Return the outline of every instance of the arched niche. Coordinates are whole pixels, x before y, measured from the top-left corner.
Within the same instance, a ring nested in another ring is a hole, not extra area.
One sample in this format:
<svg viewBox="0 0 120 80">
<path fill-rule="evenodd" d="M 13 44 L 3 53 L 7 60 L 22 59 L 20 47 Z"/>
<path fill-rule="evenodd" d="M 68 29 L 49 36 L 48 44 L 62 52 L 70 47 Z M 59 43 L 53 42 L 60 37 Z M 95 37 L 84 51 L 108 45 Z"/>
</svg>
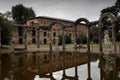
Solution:
<svg viewBox="0 0 120 80">
<path fill-rule="evenodd" d="M 111 23 L 112 31 L 112 40 L 114 51 L 115 53 L 116 51 L 116 39 L 115 26 L 116 28 L 115 24 L 116 18 L 114 14 L 107 12 L 109 13 L 106 13 L 102 14 L 100 18 L 99 19 L 99 25 L 98 23 L 99 31 L 99 51 L 102 52 L 103 52 L 103 46 L 102 48 L 103 43 L 102 45 L 103 35 L 103 31 L 104 33 L 103 28 L 103 27 L 107 27 L 102 23 L 105 21 L 105 17 L 107 21 L 107 19 L 109 19 Z"/>
</svg>

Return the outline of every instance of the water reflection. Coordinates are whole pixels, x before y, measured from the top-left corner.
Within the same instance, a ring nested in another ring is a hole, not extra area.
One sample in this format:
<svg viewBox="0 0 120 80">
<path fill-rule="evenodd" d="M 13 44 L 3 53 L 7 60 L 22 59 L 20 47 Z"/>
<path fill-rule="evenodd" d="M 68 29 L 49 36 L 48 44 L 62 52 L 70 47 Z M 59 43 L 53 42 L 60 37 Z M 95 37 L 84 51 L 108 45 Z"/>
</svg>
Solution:
<svg viewBox="0 0 120 80">
<path fill-rule="evenodd" d="M 59 52 L 60 53 L 56 52 L 34 52 L 30 53 L 13 53 L 9 55 L 8 54 L 4 54 L 1 56 L 0 73 L 0 80 L 40 80 L 38 79 L 47 80 L 84 80 L 88 79 L 88 80 L 92 79 L 95 80 L 119 80 L 120 78 L 120 56 L 113 55 L 109 55 L 107 59 L 105 55 L 100 55 L 92 54 L 90 55 L 81 53 Z M 107 60 L 108 59 L 110 60 Z M 90 79 L 89 78 L 90 76 Z"/>
<path fill-rule="evenodd" d="M 100 65 L 101 80 L 120 80 L 120 75 L 119 77 L 120 73 L 119 75 L 120 71 L 120 56 L 115 55 L 111 54 L 107 55 L 101 55 L 100 58 L 100 62 L 99 67 Z"/>
</svg>

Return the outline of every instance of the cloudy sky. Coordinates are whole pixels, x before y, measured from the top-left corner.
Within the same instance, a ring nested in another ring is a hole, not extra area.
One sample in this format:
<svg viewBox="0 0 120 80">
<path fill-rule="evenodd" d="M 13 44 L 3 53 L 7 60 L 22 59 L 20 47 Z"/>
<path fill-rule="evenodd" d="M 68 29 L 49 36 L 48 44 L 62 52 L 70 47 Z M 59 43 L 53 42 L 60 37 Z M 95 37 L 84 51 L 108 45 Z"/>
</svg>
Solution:
<svg viewBox="0 0 120 80">
<path fill-rule="evenodd" d="M 60 18 L 64 19 L 75 20 L 82 17 L 86 18 L 91 21 L 97 20 L 99 19 L 100 11 L 104 8 L 114 5 L 114 3 L 117 1 L 115 0 L 0 0 L 0 12 L 5 13 L 3 12 L 10 11 L 11 11 L 11 7 L 16 5 L 18 4 L 22 4 L 27 7 L 32 7 L 35 12 L 37 16 L 47 16 Z"/>
</svg>

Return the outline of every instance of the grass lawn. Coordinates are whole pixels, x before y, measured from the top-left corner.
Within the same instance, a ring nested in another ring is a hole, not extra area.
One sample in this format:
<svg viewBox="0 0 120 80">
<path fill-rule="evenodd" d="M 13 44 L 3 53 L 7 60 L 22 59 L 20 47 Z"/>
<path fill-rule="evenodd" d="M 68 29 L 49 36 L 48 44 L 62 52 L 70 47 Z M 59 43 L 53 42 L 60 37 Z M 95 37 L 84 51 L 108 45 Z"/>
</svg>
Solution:
<svg viewBox="0 0 120 80">
<path fill-rule="evenodd" d="M 28 43 L 28 48 L 32 49 L 37 48 L 37 45 L 35 44 L 29 45 Z M 41 43 L 40 48 L 49 48 L 49 44 L 42 44 Z M 65 44 L 66 48 L 73 48 L 74 46 L 74 44 L 66 44 L 66 46 Z M 24 45 L 14 45 L 15 48 L 24 48 Z M 12 46 L 8 45 L 2 45 L 2 47 L 10 48 Z M 97 44 L 93 44 L 90 46 L 96 47 L 96 48 L 100 46 Z M 88 47 L 87 46 L 86 44 L 84 45 L 84 44 L 82 45 Z M 55 45 L 53 45 L 53 48 L 55 48 Z M 61 47 L 62 47 L 62 45 L 58 46 Z"/>
<path fill-rule="evenodd" d="M 36 44 L 31 44 L 33 45 L 28 44 L 28 49 L 30 50 L 34 50 L 38 49 Z M 74 44 L 67 44 L 65 45 L 66 49 L 67 50 L 73 50 Z M 48 49 L 49 51 L 49 44 L 43 44 L 45 45 L 41 44 L 40 47 L 40 49 Z M 92 44 L 91 42 L 90 47 L 93 48 L 99 48 L 99 44 Z M 24 45 L 15 45 L 14 48 L 24 48 Z M 3 48 L 11 48 L 11 46 L 9 45 L 2 45 Z M 120 42 L 117 42 L 116 45 L 119 46 L 120 44 Z M 87 48 L 87 45 L 85 44 L 82 45 Z M 62 45 L 61 45 L 59 47 L 62 51 Z M 55 49 L 55 47 L 57 46 L 53 45 L 53 49 Z M 105 46 L 106 45 L 103 45 L 103 49 Z M 78 43 L 78 45 L 79 45 L 79 44 Z"/>
</svg>

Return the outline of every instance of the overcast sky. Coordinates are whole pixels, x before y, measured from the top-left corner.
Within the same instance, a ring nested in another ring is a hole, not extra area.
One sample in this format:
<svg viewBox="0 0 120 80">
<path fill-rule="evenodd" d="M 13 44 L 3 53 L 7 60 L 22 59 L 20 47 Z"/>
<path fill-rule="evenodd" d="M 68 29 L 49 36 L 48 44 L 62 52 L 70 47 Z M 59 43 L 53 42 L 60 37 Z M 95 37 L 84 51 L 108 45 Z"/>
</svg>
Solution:
<svg viewBox="0 0 120 80">
<path fill-rule="evenodd" d="M 104 8 L 114 5 L 114 3 L 117 1 L 115 0 L 0 0 L 0 12 L 5 13 L 3 12 L 10 11 L 11 11 L 11 7 L 16 5 L 18 4 L 22 4 L 27 7 L 32 7 L 35 12 L 37 16 L 47 16 L 59 18 L 71 20 L 75 20 L 82 17 L 86 18 L 91 21 L 98 20 L 100 15 L 100 11 Z"/>
</svg>

